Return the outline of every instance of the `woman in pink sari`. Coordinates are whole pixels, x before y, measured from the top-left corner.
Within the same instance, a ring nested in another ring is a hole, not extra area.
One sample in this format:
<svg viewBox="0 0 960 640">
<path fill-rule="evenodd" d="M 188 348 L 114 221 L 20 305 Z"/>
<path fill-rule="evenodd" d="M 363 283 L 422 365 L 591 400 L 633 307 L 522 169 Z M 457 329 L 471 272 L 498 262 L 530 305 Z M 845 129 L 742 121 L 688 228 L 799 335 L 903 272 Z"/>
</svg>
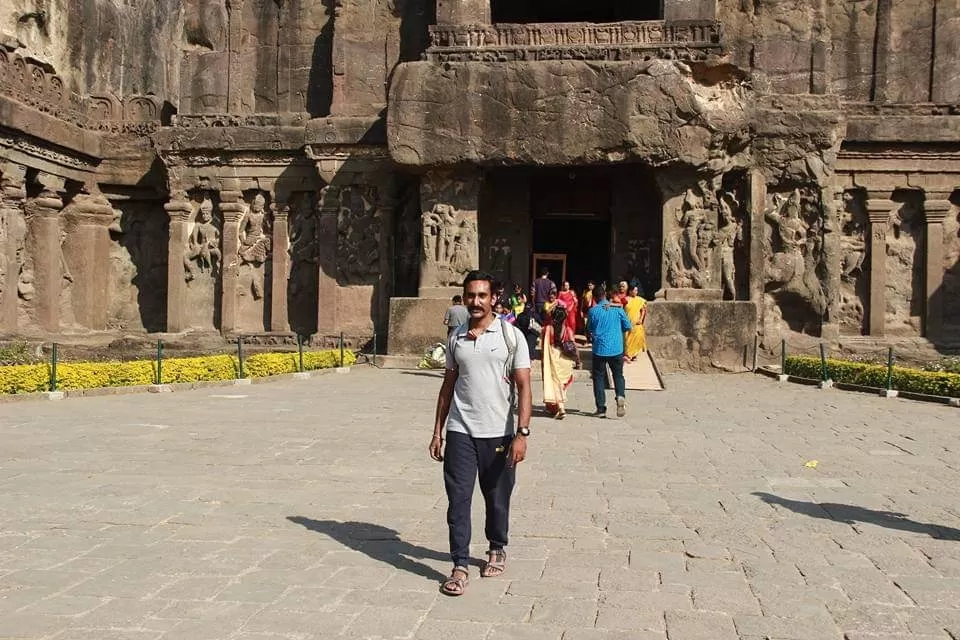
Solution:
<svg viewBox="0 0 960 640">
<path fill-rule="evenodd" d="M 575 291 L 572 290 L 568 281 L 563 281 L 562 290 L 559 292 L 557 297 L 559 301 L 565 308 L 567 313 L 565 323 L 571 335 L 575 335 L 577 327 L 578 307 L 578 297 Z"/>
</svg>

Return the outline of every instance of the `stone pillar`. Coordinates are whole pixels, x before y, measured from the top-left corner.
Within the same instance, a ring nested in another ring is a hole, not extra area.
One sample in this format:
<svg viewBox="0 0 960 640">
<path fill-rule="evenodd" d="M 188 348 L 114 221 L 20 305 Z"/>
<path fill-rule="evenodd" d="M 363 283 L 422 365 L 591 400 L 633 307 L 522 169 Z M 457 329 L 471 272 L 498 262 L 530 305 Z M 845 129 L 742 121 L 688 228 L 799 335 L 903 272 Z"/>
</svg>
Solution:
<svg viewBox="0 0 960 640">
<path fill-rule="evenodd" d="M 17 325 L 17 306 L 20 269 L 18 254 L 25 240 L 26 228 L 23 209 L 26 196 L 25 181 L 26 168 L 21 165 L 11 163 L 0 166 L 0 331 L 15 332 Z"/>
<path fill-rule="evenodd" d="M 478 204 L 482 173 L 478 167 L 455 171 L 438 170 L 425 175 L 421 182 L 422 241 L 421 250 L 420 297 L 435 298 L 448 298 L 462 289 L 462 281 L 467 272 L 479 268 Z"/>
<path fill-rule="evenodd" d="M 490 24 L 491 20 L 490 0 L 437 0 L 436 13 L 438 25 L 483 25 Z"/>
<path fill-rule="evenodd" d="M 925 314 L 924 318 L 925 336 L 935 342 L 942 338 L 943 320 L 943 305 L 944 293 L 943 288 L 944 270 L 944 221 L 951 210 L 950 193 L 935 193 L 927 192 L 924 205 L 925 219 Z"/>
<path fill-rule="evenodd" d="M 869 247 L 868 251 L 869 265 L 869 281 L 868 334 L 872 336 L 883 336 L 885 329 L 886 297 L 885 293 L 886 283 L 886 252 L 887 230 L 890 223 L 890 215 L 895 204 L 892 200 L 880 198 L 868 198 L 866 204 L 869 221 Z"/>
<path fill-rule="evenodd" d="M 225 179 L 220 194 L 221 201 L 220 208 L 223 218 L 223 234 L 222 238 L 223 258 L 221 273 L 221 333 L 226 334 L 236 332 L 238 325 L 238 299 L 237 292 L 239 284 L 239 224 L 244 212 L 245 207 L 237 179 Z"/>
<path fill-rule="evenodd" d="M 823 260 L 825 265 L 824 290 L 826 298 L 826 312 L 821 330 L 821 337 L 826 340 L 835 340 L 839 338 L 840 330 L 839 316 L 842 262 L 841 247 L 842 226 L 840 214 L 844 207 L 843 196 L 843 188 L 821 189 L 824 212 Z"/>
<path fill-rule="evenodd" d="M 321 190 L 318 206 L 317 241 L 319 261 L 318 304 L 318 333 L 330 335 L 338 329 L 338 287 L 336 267 L 337 263 L 337 245 L 338 217 L 340 206 L 340 188 L 329 185 Z"/>
<path fill-rule="evenodd" d="M 71 289 L 71 302 L 76 322 L 83 327 L 94 330 L 104 330 L 107 326 L 107 320 L 110 271 L 110 239 L 108 229 L 113 220 L 114 211 L 108 200 L 97 190 L 95 193 L 79 193 L 64 211 L 62 216 L 68 233 L 63 246 L 65 260 L 73 277 L 73 285 Z"/>
<path fill-rule="evenodd" d="M 252 69 L 243 69 L 243 42 L 244 38 L 243 11 L 244 0 L 227 0 L 226 4 L 228 15 L 228 49 L 229 53 L 227 87 L 227 104 L 229 113 L 244 113 L 244 84 L 243 79 L 245 75 L 253 73 Z"/>
<path fill-rule="evenodd" d="M 394 271 L 395 259 L 393 242 L 394 216 L 399 202 L 393 197 L 392 183 L 385 181 L 378 185 L 378 201 L 380 233 L 380 254 L 376 288 L 377 302 L 377 313 L 374 322 L 378 334 L 383 335 L 386 330 L 389 313 L 389 301 L 393 291 Z"/>
<path fill-rule="evenodd" d="M 750 301 L 758 302 L 763 299 L 767 257 L 765 249 L 765 223 L 764 219 L 766 208 L 767 189 L 764 174 L 757 169 L 750 172 L 749 195 L 749 211 L 750 239 L 749 262 L 750 268 L 749 281 Z"/>
<path fill-rule="evenodd" d="M 167 308 L 166 331 L 172 333 L 184 331 L 187 327 L 185 253 L 189 242 L 188 229 L 191 206 L 185 191 L 173 192 L 172 199 L 163 206 L 169 217 L 167 280 Z"/>
<path fill-rule="evenodd" d="M 65 268 L 61 240 L 61 231 L 59 215 L 63 207 L 62 195 L 66 184 L 63 178 L 40 172 L 37 179 L 41 188 L 39 196 L 28 200 L 25 209 L 27 219 L 29 252 L 32 259 L 33 280 L 36 292 L 34 299 L 34 309 L 36 321 L 41 328 L 51 333 L 60 331 L 60 301 L 63 277 L 71 280 L 72 276 Z"/>
<path fill-rule="evenodd" d="M 289 217 L 290 207 L 286 202 L 280 203 L 274 202 L 273 209 L 272 240 L 271 258 L 272 262 L 271 279 L 271 295 L 270 330 L 276 332 L 285 332 L 289 331 L 287 288 L 290 267 L 289 242 Z"/>
</svg>

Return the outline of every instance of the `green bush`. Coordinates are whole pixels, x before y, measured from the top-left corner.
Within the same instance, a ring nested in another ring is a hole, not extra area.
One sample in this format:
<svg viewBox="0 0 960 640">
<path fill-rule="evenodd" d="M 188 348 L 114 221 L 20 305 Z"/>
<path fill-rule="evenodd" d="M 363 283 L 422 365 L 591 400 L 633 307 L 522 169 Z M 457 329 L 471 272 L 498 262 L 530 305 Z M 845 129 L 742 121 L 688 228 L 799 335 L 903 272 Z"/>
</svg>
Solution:
<svg viewBox="0 0 960 640">
<path fill-rule="evenodd" d="M 153 384 L 156 380 L 156 362 L 151 360 L 122 362 L 86 362 L 80 363 L 62 362 L 57 365 L 57 389 L 72 390 Z M 166 384 L 236 379 L 240 363 L 235 355 L 215 355 L 189 358 L 174 358 L 163 361 L 161 382 Z M 22 394 L 49 390 L 50 368 L 48 364 L 0 366 L 0 394 Z M 263 353 L 250 356 L 244 363 L 244 374 L 251 377 L 264 377 L 298 371 L 298 357 L 296 353 Z M 314 370 L 341 366 L 339 351 L 304 352 L 304 370 Z M 356 363 L 355 353 L 344 352 L 343 367 Z"/>
<path fill-rule="evenodd" d="M 892 370 L 892 388 L 900 391 L 941 396 L 960 397 L 960 374 L 954 373 L 930 371 L 894 366 Z M 866 364 L 841 360 L 827 359 L 828 378 L 836 382 L 876 388 L 887 388 L 887 367 L 883 365 Z M 820 358 L 805 356 L 787 357 L 785 373 L 794 376 L 816 379 L 822 379 Z"/>
</svg>

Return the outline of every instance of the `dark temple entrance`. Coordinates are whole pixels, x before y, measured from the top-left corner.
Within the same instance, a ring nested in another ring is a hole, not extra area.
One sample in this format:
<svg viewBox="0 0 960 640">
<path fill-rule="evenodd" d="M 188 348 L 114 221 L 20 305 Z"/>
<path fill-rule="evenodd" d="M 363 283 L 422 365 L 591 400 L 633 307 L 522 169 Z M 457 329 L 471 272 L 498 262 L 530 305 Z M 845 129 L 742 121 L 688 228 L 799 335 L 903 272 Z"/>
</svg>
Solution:
<svg viewBox="0 0 960 640">
<path fill-rule="evenodd" d="M 515 283 L 526 289 L 536 275 L 536 266 L 545 264 L 550 268 L 551 278 L 561 286 L 564 275 L 579 294 L 588 280 L 613 284 L 620 280 L 638 280 L 649 299 L 660 287 L 661 271 L 662 197 L 652 172 L 639 164 L 612 166 L 534 168 L 526 167 L 492 169 L 485 174 L 479 207 L 480 265 L 508 287 Z"/>
<path fill-rule="evenodd" d="M 611 246 L 611 211 L 612 197 L 609 169 L 580 167 L 570 168 L 542 169 L 534 173 L 531 182 L 532 251 L 535 257 L 539 254 L 565 256 L 565 274 L 551 269 L 551 277 L 560 287 L 564 276 L 579 293 L 590 279 L 597 283 L 608 279 L 611 268 L 610 256 Z M 531 276 L 536 277 L 535 269 L 538 265 L 531 264 Z"/>
</svg>

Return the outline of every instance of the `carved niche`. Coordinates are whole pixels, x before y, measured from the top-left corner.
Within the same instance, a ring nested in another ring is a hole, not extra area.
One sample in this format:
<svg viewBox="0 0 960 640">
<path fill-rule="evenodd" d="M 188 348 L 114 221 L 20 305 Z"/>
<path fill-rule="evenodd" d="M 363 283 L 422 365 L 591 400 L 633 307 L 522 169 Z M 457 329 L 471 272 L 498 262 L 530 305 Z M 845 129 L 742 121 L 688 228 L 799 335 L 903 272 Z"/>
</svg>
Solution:
<svg viewBox="0 0 960 640">
<path fill-rule="evenodd" d="M 254 300 L 263 300 L 265 290 L 265 266 L 271 254 L 272 246 L 271 232 L 267 209 L 267 200 L 265 194 L 258 190 L 244 200 L 242 213 L 238 223 L 238 261 L 240 277 L 240 296 L 252 295 Z"/>
<path fill-rule="evenodd" d="M 917 335 L 921 332 L 925 301 L 923 238 L 924 228 L 923 195 L 920 191 L 905 190 L 895 192 L 893 198 L 897 205 L 892 212 L 887 225 L 873 225 L 880 231 L 885 233 L 886 249 L 886 260 L 885 331 L 890 335 Z"/>
<path fill-rule="evenodd" d="M 206 275 L 210 279 L 217 280 L 222 269 L 222 218 L 216 210 L 209 194 L 203 194 L 191 199 L 191 212 L 188 219 L 188 233 L 184 256 L 185 278 L 188 283 L 195 280 L 199 275 Z"/>
<path fill-rule="evenodd" d="M 840 279 L 837 318 L 843 333 L 854 334 L 862 333 L 868 294 L 869 281 L 866 263 L 869 222 L 865 200 L 867 195 L 861 191 L 845 191 L 842 197 L 842 205 L 839 212 L 839 239 Z"/>
<path fill-rule="evenodd" d="M 340 190 L 337 223 L 337 246 L 339 281 L 346 285 L 369 284 L 377 279 L 379 272 L 381 229 L 381 217 L 377 202 L 377 188 L 372 185 L 351 185 Z"/>
<path fill-rule="evenodd" d="M 311 335 L 316 332 L 317 324 L 318 287 L 320 270 L 319 217 L 315 192 L 302 191 L 293 193 L 289 199 L 290 214 L 288 231 L 289 237 L 290 271 L 287 290 L 288 314 L 291 329 L 302 335 Z"/>
<path fill-rule="evenodd" d="M 421 287 L 440 287 L 461 286 L 466 273 L 479 267 L 479 242 L 477 222 L 477 200 L 479 180 L 455 175 L 443 174 L 428 177 L 421 185 L 421 204 L 422 208 L 421 227 Z"/>
</svg>

